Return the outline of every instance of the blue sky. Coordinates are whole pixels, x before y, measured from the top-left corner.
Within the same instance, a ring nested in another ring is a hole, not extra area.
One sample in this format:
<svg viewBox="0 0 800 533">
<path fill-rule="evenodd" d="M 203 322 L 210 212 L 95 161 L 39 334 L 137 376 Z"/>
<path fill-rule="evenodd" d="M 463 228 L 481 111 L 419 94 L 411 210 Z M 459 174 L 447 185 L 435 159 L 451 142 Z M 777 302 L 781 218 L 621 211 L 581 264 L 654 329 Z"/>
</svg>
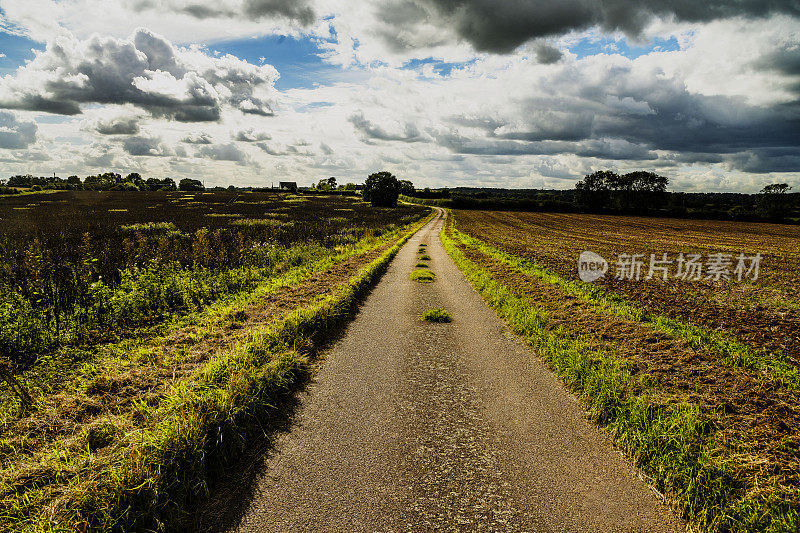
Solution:
<svg viewBox="0 0 800 533">
<path fill-rule="evenodd" d="M 593 55 L 602 53 L 609 54 L 616 53 L 632 59 L 649 54 L 655 51 L 676 51 L 680 49 L 679 43 L 675 37 L 671 37 L 667 39 L 661 38 L 655 38 L 645 43 L 638 43 L 632 44 L 626 38 L 618 39 L 603 36 L 599 37 L 585 37 L 573 45 L 568 47 L 568 50 L 576 55 L 578 59 Z"/>
<path fill-rule="evenodd" d="M 44 44 L 31 40 L 31 39 L 7 33 L 0 32 L 0 53 L 5 54 L 5 57 L 0 58 L 0 74 L 6 74 L 14 70 L 25 61 L 33 58 L 34 56 L 32 49 L 44 50 Z"/>
<path fill-rule="evenodd" d="M 341 77 L 342 71 L 340 67 L 324 62 L 320 57 L 322 51 L 318 44 L 318 39 L 309 37 L 299 38 L 283 36 L 263 36 L 253 38 L 209 44 L 210 50 L 231 54 L 254 64 L 268 63 L 276 68 L 280 74 L 280 78 L 276 83 L 276 88 L 280 90 L 295 88 L 312 88 L 327 81 Z"/>
</svg>

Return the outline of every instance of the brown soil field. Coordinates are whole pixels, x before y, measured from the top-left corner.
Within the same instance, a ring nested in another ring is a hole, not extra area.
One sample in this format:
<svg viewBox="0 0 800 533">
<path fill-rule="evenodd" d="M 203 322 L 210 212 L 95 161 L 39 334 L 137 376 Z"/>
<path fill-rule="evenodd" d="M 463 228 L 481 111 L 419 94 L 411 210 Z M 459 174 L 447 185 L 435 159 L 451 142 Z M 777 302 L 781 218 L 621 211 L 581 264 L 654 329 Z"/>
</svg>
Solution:
<svg viewBox="0 0 800 533">
<path fill-rule="evenodd" d="M 797 285 L 800 262 L 800 233 L 794 226 L 568 214 L 454 211 L 454 228 L 502 251 L 554 272 L 569 281 L 578 280 L 578 257 L 583 250 L 595 251 L 613 264 L 619 253 L 657 254 L 700 253 L 762 254 L 761 275 L 754 281 L 617 280 L 612 274 L 594 282 L 604 289 L 604 293 L 653 314 L 659 314 L 733 337 L 765 358 L 775 358 L 800 367 L 800 300 Z M 800 396 L 796 386 L 781 381 L 763 370 L 732 364 L 717 351 L 694 345 L 683 335 L 659 329 L 651 323 L 608 312 L 597 304 L 490 254 L 488 250 L 455 238 L 467 258 L 516 295 L 547 315 L 547 329 L 555 334 L 583 340 L 600 352 L 610 353 L 622 361 L 633 377 L 631 395 L 647 394 L 654 407 L 696 404 L 709 433 L 703 438 L 712 443 L 713 454 L 724 461 L 729 477 L 718 480 L 744 501 L 756 502 L 768 515 L 778 508 L 797 514 L 800 503 Z M 783 531 L 773 523 L 771 531 Z"/>
<path fill-rule="evenodd" d="M 794 364 L 800 365 L 800 230 L 795 226 L 772 224 L 571 214 L 456 211 L 457 229 L 517 256 L 524 257 L 569 279 L 578 279 L 577 262 L 579 254 L 585 250 L 594 251 L 612 264 L 621 253 L 643 253 L 647 264 L 651 253 L 659 257 L 665 252 L 672 260 L 680 253 L 720 253 L 762 255 L 759 277 L 755 282 L 693 281 L 654 278 L 650 280 L 616 280 L 610 273 L 595 283 L 629 300 L 665 315 L 727 332 L 759 352 L 784 352 Z"/>
</svg>

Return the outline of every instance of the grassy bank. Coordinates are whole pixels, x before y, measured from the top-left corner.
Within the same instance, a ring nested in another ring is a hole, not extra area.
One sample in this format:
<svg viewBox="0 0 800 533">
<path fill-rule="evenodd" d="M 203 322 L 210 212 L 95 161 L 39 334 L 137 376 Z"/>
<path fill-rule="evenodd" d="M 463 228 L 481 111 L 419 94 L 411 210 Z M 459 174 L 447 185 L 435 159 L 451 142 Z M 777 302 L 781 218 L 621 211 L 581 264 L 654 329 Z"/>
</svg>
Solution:
<svg viewBox="0 0 800 533">
<path fill-rule="evenodd" d="M 470 246 L 481 248 L 483 244 L 453 231 L 451 218 L 441 235 L 445 248 L 467 278 L 511 328 L 528 342 L 565 383 L 581 397 L 592 420 L 604 427 L 618 445 L 630 455 L 682 516 L 705 531 L 795 531 L 800 525 L 800 509 L 797 503 L 798 488 L 778 485 L 754 489 L 737 464 L 743 458 L 735 456 L 736 443 L 724 442 L 716 428 L 720 416 L 692 401 L 664 402 L 660 383 L 645 374 L 638 373 L 634 363 L 623 356 L 614 343 L 604 344 L 602 348 L 588 335 L 554 322 L 544 308 L 495 279 L 488 271 L 470 259 L 464 251 Z M 542 270 L 529 273 L 554 283 L 559 289 L 551 298 L 560 298 L 571 291 L 579 298 L 595 298 L 598 305 L 606 305 L 605 312 L 631 314 L 631 318 L 637 318 L 635 311 L 600 294 L 585 293 L 561 279 L 547 277 L 553 273 Z M 490 254 L 495 251 L 485 247 L 480 251 Z M 517 264 L 512 266 L 529 269 L 530 265 Z M 511 257 L 499 258 L 513 264 Z M 681 334 L 685 330 L 680 329 L 672 334 Z"/>
<path fill-rule="evenodd" d="M 135 404 L 136 416 L 146 422 L 138 431 L 123 433 L 112 415 L 86 428 L 86 446 L 93 447 L 109 438 L 116 442 L 91 456 L 93 467 L 77 476 L 66 467 L 58 471 L 63 478 L 50 480 L 60 493 L 45 507 L 33 508 L 24 490 L 15 497 L 15 487 L 4 486 L 3 526 L 13 531 L 64 531 L 87 530 L 113 531 L 178 530 L 187 508 L 205 496 L 218 473 L 231 464 L 253 435 L 263 434 L 264 428 L 308 377 L 316 348 L 348 320 L 360 299 L 375 282 L 402 245 L 425 222 L 420 222 L 407 229 L 393 245 L 327 296 L 291 312 L 276 322 L 250 332 L 243 341 L 210 357 L 192 377 L 175 385 L 154 405 L 144 401 Z M 235 306 L 229 306 L 218 313 L 230 314 Z"/>
</svg>

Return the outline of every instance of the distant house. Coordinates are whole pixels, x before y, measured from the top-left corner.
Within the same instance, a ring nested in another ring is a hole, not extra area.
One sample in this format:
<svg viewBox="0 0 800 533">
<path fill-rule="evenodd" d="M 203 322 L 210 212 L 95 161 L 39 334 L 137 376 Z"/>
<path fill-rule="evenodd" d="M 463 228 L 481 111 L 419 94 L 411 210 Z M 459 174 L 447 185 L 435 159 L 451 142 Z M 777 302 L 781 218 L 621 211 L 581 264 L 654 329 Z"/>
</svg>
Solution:
<svg viewBox="0 0 800 533">
<path fill-rule="evenodd" d="M 297 186 L 296 182 L 279 182 L 279 189 L 282 190 L 290 191 L 295 192 L 297 191 Z"/>
</svg>

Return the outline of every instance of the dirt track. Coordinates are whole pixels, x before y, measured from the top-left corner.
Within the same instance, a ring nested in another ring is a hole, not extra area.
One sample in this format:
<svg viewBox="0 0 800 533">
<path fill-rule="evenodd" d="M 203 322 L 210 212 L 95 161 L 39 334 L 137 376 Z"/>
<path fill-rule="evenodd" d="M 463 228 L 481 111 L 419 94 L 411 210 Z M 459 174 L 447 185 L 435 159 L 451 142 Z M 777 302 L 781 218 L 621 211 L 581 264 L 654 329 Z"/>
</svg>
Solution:
<svg viewBox="0 0 800 533">
<path fill-rule="evenodd" d="M 426 530 L 549 531 L 683 531 L 683 525 L 658 499 L 597 428 L 586 422 L 579 404 L 535 355 L 515 337 L 469 285 L 442 248 L 438 235 L 442 223 L 440 219 L 426 226 L 402 249 L 341 340 L 332 347 L 317 377 L 302 398 L 291 429 L 278 438 L 257 484 L 255 497 L 235 531 L 422 531 Z M 434 283 L 422 284 L 410 281 L 419 243 L 427 243 L 431 267 L 438 277 Z M 455 317 L 452 324 L 426 324 L 418 318 L 423 309 L 442 306 Z"/>
</svg>

